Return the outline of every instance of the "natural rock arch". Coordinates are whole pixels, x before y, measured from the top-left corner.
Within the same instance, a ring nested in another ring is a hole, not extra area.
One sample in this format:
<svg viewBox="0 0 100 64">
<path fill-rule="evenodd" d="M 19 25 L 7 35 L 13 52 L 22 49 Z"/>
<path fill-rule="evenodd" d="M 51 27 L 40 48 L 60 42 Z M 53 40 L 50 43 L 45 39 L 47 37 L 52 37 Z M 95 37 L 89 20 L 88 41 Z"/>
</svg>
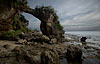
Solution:
<svg viewBox="0 0 100 64">
<path fill-rule="evenodd" d="M 62 42 L 62 41 L 64 37 L 64 33 L 63 29 L 58 20 L 58 17 L 55 12 L 53 8 L 46 6 L 47 7 L 43 6 L 39 7 L 38 6 L 34 9 L 28 7 L 27 4 L 27 0 L 16 0 L 18 1 L 13 0 L 9 0 L 5 1 L 1 0 L 0 3 L 0 7 L 1 5 L 0 10 L 0 34 L 2 31 L 6 31 L 13 30 L 13 25 L 12 27 L 13 21 L 15 19 L 13 19 L 16 15 L 17 13 L 19 15 L 23 12 L 28 13 L 39 19 L 41 22 L 40 27 L 41 31 L 43 34 L 44 35 L 48 36 L 49 38 L 55 40 L 53 39 L 58 39 L 56 40 Z"/>
<path fill-rule="evenodd" d="M 63 28 L 60 24 L 58 20 L 58 17 L 55 12 L 54 9 L 49 6 L 44 6 L 46 7 L 42 6 L 41 7 L 37 7 L 34 9 L 27 7 L 23 8 L 22 11 L 30 14 L 34 16 L 40 20 L 41 21 L 40 28 L 40 29 L 43 34 L 44 35 L 48 36 L 50 39 L 54 38 L 58 39 L 56 40 L 62 42 L 62 41 L 64 37 L 63 35 L 64 33 Z"/>
</svg>

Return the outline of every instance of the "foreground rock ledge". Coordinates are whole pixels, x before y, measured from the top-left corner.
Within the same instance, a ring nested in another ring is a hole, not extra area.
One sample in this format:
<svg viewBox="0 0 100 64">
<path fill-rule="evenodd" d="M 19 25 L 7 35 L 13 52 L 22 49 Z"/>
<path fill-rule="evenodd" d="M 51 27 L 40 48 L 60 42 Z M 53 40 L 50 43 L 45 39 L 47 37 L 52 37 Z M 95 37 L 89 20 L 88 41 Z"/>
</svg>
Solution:
<svg viewBox="0 0 100 64">
<path fill-rule="evenodd" d="M 1 45 L 0 46 L 0 64 L 61 64 L 60 59 L 61 61 L 63 56 L 63 58 L 66 57 L 67 50 L 69 46 L 70 45 L 58 44 L 52 44 L 54 45 L 46 44 L 41 44 L 32 42 L 32 44 L 30 45 L 24 45 L 14 44 L 17 42 L 13 41 L 0 41 L 0 44 L 3 44 Z M 76 50 L 74 49 L 76 47 L 74 47 L 70 48 L 72 49 L 73 48 L 73 50 Z M 76 55 L 79 53 L 75 54 L 76 53 L 75 51 L 74 55 Z"/>
</svg>

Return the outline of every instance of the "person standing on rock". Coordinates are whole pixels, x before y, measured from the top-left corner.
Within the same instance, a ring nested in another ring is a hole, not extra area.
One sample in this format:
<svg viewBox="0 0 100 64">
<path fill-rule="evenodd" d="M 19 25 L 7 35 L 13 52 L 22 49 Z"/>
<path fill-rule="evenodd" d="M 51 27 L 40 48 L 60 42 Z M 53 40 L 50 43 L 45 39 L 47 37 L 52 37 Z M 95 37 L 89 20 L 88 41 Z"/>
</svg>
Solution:
<svg viewBox="0 0 100 64">
<path fill-rule="evenodd" d="M 86 45 L 86 40 L 87 38 L 86 37 L 82 37 L 80 40 L 82 43 L 82 45 Z"/>
</svg>

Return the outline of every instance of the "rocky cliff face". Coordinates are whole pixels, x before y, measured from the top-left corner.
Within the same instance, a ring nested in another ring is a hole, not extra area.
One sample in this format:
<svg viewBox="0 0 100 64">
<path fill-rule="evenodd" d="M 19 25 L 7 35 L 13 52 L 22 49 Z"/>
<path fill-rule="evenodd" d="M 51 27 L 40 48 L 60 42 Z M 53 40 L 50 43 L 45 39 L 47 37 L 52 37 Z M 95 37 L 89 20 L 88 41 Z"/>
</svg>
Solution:
<svg viewBox="0 0 100 64">
<path fill-rule="evenodd" d="M 56 41 L 63 42 L 64 36 L 64 32 L 63 28 L 60 24 L 58 20 L 58 16 L 57 16 L 55 11 L 52 7 L 48 6 L 47 7 L 45 6 L 38 6 L 34 9 L 28 8 L 27 7 L 22 10 L 25 12 L 31 14 L 37 18 L 41 21 L 40 27 L 42 34 L 46 35 L 47 36 L 51 39 L 57 38 L 56 39 L 58 40 Z"/>
<path fill-rule="evenodd" d="M 28 27 L 28 22 L 30 21 L 26 20 L 24 16 L 20 14 L 15 14 L 14 18 L 13 19 L 13 23 L 12 24 L 13 30 L 22 30 L 26 28 L 27 25 Z"/>
<path fill-rule="evenodd" d="M 17 31 L 15 30 L 25 30 L 26 26 L 28 25 L 28 21 L 24 18 L 25 17 L 20 14 L 23 12 L 25 12 L 30 14 L 34 16 L 40 20 L 41 22 L 40 27 L 42 34 L 47 36 L 56 43 L 57 42 L 63 42 L 64 36 L 63 37 L 64 32 L 63 28 L 60 24 L 58 20 L 58 16 L 57 16 L 55 11 L 52 7 L 48 6 L 47 7 L 43 6 L 40 7 L 38 6 L 34 9 L 28 7 L 27 5 L 27 1 L 25 0 L 16 0 L 18 1 L 13 0 L 9 0 L 5 1 L 1 0 L 0 3 L 0 33 L 7 31 L 13 30 Z"/>
<path fill-rule="evenodd" d="M 0 32 L 3 31 L 7 31 L 12 29 L 12 21 L 11 16 L 12 18 L 15 14 L 16 13 L 14 9 L 10 7 L 10 5 L 8 1 L 6 1 L 0 0 Z"/>
<path fill-rule="evenodd" d="M 55 10 L 51 7 L 46 7 L 42 6 L 44 7 L 39 7 L 35 8 L 35 12 L 37 15 L 37 16 L 41 21 L 40 28 L 43 34 L 48 36 L 48 37 L 52 39 L 53 38 L 57 38 L 57 41 L 61 41 L 60 42 L 64 39 L 61 38 L 63 38 L 63 34 L 64 34 L 63 28 L 60 24 L 58 20 L 58 16 L 56 14 Z"/>
<path fill-rule="evenodd" d="M 14 30 L 19 30 L 25 28 L 23 27 L 27 25 L 22 24 L 25 22 L 26 23 L 27 22 L 28 23 L 27 19 L 26 21 L 25 18 L 21 15 L 21 11 L 19 10 L 20 6 L 23 6 L 27 4 L 24 2 L 26 0 L 16 0 L 18 1 L 12 0 L 0 0 L 0 33 L 7 31 Z M 23 3 L 22 4 L 22 2 L 23 2 Z"/>
</svg>

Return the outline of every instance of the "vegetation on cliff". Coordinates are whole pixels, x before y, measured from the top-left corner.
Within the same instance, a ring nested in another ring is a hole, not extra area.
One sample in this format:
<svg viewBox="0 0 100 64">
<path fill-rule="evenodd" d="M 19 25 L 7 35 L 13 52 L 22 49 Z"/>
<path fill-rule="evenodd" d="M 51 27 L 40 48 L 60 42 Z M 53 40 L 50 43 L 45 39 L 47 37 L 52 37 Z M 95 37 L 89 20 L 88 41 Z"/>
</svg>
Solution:
<svg viewBox="0 0 100 64">
<path fill-rule="evenodd" d="M 28 27 L 27 29 L 28 23 L 29 21 L 25 19 L 23 15 L 19 14 L 16 14 L 13 19 L 13 25 L 12 23 L 13 29 L 14 30 L 22 30 L 23 32 L 27 32 Z"/>
<path fill-rule="evenodd" d="M 21 13 L 20 8 L 26 6 L 27 4 L 27 0 L 11 0 L 3 1 L 5 0 L 0 0 L 0 31 L 1 37 L 3 37 L 8 38 L 6 37 L 10 38 L 8 37 L 14 37 L 18 35 L 19 33 L 20 31 L 20 33 L 22 32 L 26 32 L 30 29 L 27 28 L 28 24 L 29 21 L 25 19 L 25 17 L 21 14 L 22 12 Z"/>
<path fill-rule="evenodd" d="M 64 36 L 63 37 L 64 32 L 63 28 L 60 24 L 58 20 L 58 17 L 55 10 L 50 6 L 37 6 L 35 7 L 37 8 L 33 9 L 27 6 L 27 1 L 25 0 L 8 0 L 5 2 L 2 0 L 2 2 L 0 2 L 3 9 L 3 7 L 7 8 L 2 11 L 4 11 L 1 15 L 0 22 L 2 23 L 0 24 L 1 26 L 0 30 L 3 32 L 8 31 L 12 31 L 12 30 L 16 32 L 18 30 L 22 31 L 23 32 L 27 32 L 28 28 L 27 30 L 28 20 L 26 20 L 22 14 L 22 12 L 25 12 L 30 14 L 34 16 L 40 20 L 41 22 L 40 27 L 42 34 L 48 36 L 51 40 L 52 38 L 56 40 L 55 41 L 63 42 Z M 4 22 L 7 27 L 4 28 L 4 26 L 3 28 Z M 8 23 L 8 19 L 9 21 L 9 26 Z M 9 34 L 9 32 L 5 33 L 8 34 Z M 8 18 L 3 18 L 6 17 Z"/>
<path fill-rule="evenodd" d="M 17 36 L 19 33 L 20 35 L 22 31 L 20 30 L 16 30 L 18 31 L 11 31 L 3 32 L 1 36 L 3 38 L 11 38 L 12 37 L 13 38 Z"/>
</svg>

